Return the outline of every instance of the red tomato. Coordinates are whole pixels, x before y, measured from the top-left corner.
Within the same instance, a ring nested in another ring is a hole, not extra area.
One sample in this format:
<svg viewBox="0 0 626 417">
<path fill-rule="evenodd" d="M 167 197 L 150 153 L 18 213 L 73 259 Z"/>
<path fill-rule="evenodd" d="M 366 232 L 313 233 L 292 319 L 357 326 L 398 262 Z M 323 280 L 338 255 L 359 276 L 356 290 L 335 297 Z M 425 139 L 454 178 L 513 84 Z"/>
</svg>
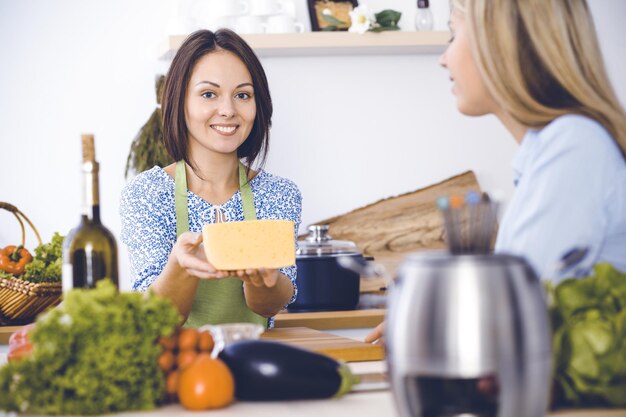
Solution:
<svg viewBox="0 0 626 417">
<path fill-rule="evenodd" d="M 25 344 L 10 346 L 9 349 L 7 359 L 9 362 L 13 362 L 21 360 L 26 358 L 30 356 L 32 352 L 32 345 L 29 343 L 23 343 Z"/>
<path fill-rule="evenodd" d="M 35 324 L 34 323 L 27 325 L 23 326 L 18 330 L 12 334 L 9 339 L 9 346 L 20 345 L 24 343 L 29 343 L 28 333 L 34 328 Z"/>
</svg>

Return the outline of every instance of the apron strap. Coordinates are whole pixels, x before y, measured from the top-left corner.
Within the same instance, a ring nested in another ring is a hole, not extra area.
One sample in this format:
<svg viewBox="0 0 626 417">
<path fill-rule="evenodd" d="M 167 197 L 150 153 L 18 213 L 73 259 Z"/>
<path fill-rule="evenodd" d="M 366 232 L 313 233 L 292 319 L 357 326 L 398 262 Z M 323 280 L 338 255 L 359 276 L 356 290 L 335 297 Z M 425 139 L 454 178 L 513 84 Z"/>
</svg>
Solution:
<svg viewBox="0 0 626 417">
<path fill-rule="evenodd" d="M 188 191 L 186 175 L 185 162 L 182 160 L 176 162 L 175 195 L 175 203 L 176 219 L 177 237 L 189 230 L 188 209 Z M 254 203 L 254 199 L 250 184 L 247 178 L 245 166 L 239 161 L 239 176 L 240 194 L 244 216 L 244 220 L 257 220 L 256 211 Z"/>
<path fill-rule="evenodd" d="M 176 223 L 176 234 L 178 238 L 183 233 L 189 231 L 188 208 L 188 192 L 186 174 L 185 164 L 184 160 L 179 160 L 176 164 L 175 189 L 175 201 Z"/>
<path fill-rule="evenodd" d="M 240 196 L 241 196 L 244 218 L 246 221 L 251 220 L 257 220 L 256 211 L 254 203 L 254 199 L 250 184 L 246 174 L 246 170 L 243 164 L 240 161 L 239 166 L 239 174 Z"/>
<path fill-rule="evenodd" d="M 255 313 L 247 307 L 243 290 L 243 283 L 239 278 L 229 277 L 218 280 L 200 280 L 194 298 L 191 311 L 184 326 L 191 327 L 198 327 L 208 324 L 231 323 L 243 322 L 256 323 L 266 327 L 269 322 L 266 318 Z M 188 194 L 185 161 L 177 161 L 176 166 L 175 192 L 176 227 L 177 236 L 189 230 L 188 203 Z M 239 175 L 240 193 L 245 220 L 256 220 L 256 213 L 252 191 L 245 172 L 245 167 L 240 162 L 239 169 Z"/>
</svg>

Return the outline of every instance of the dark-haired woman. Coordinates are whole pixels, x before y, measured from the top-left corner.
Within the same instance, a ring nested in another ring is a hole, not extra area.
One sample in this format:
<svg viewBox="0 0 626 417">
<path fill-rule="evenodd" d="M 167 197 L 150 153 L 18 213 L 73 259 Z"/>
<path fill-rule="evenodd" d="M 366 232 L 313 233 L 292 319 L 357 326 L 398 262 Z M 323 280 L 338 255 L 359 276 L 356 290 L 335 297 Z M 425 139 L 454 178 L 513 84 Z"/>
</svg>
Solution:
<svg viewBox="0 0 626 417">
<path fill-rule="evenodd" d="M 271 125 L 272 103 L 264 70 L 251 48 L 236 34 L 229 30 L 197 31 L 188 37 L 178 51 L 167 75 L 162 102 L 164 138 L 168 152 L 177 162 L 164 168 L 155 167 L 139 175 L 124 188 L 121 201 L 122 240 L 127 245 L 131 261 L 133 289 L 141 292 L 149 288 L 173 301 L 189 326 L 234 322 L 247 322 L 271 325 L 271 317 L 296 298 L 295 266 L 274 270 L 217 271 L 206 259 L 203 251 L 201 230 L 204 223 L 258 219 L 282 219 L 294 221 L 294 240 L 300 222 L 301 196 L 297 186 L 289 180 L 275 176 L 261 169 L 253 170 L 252 166 L 262 166 L 267 152 L 269 129 Z"/>
</svg>

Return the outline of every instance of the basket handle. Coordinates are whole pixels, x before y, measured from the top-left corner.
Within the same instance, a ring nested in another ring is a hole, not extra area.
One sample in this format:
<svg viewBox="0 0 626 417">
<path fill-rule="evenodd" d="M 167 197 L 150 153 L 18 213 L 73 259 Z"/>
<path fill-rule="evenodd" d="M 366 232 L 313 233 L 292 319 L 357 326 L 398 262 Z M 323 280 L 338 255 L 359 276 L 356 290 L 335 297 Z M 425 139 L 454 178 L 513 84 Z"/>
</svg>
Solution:
<svg viewBox="0 0 626 417">
<path fill-rule="evenodd" d="M 41 245 L 42 241 L 38 231 L 28 217 L 16 207 L 9 203 L 4 202 L 0 202 L 0 209 L 4 209 L 10 212 L 15 216 L 18 221 L 20 225 L 22 237 L 22 247 L 25 243 L 25 228 L 23 223 L 22 218 L 27 222 L 34 232 L 38 241 L 39 245 Z"/>
</svg>

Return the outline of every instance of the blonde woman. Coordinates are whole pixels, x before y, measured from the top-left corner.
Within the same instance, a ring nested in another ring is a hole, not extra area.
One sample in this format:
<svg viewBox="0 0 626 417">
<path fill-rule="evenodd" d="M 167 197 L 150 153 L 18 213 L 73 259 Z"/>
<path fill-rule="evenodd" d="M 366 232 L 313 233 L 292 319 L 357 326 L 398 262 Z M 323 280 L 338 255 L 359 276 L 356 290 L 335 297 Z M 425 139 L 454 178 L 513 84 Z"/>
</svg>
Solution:
<svg viewBox="0 0 626 417">
<path fill-rule="evenodd" d="M 520 145 L 512 163 L 516 190 L 500 225 L 495 248 L 496 252 L 525 256 L 541 278 L 557 280 L 565 276 L 587 275 L 594 263 L 607 262 L 626 272 L 626 114 L 617 99 L 608 80 L 591 16 L 585 0 L 453 0 L 450 27 L 452 35 L 449 46 L 440 59 L 441 65 L 449 71 L 458 110 L 469 116 L 495 115 Z M 587 255 L 571 269 L 556 274 L 554 267 L 562 256 L 575 247 L 589 248 Z M 379 339 L 384 331 L 382 324 L 365 339 L 370 342 Z"/>
</svg>

